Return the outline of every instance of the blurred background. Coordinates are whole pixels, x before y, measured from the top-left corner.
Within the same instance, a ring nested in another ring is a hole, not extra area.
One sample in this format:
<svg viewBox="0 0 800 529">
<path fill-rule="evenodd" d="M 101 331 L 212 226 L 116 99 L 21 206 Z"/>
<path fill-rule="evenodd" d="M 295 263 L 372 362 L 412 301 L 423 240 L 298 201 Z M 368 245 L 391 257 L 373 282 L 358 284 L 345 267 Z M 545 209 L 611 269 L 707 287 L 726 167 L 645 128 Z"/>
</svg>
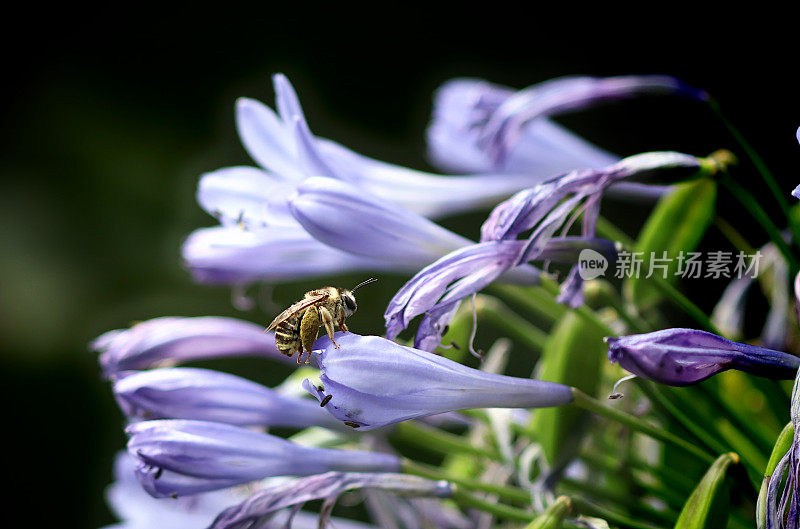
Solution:
<svg viewBox="0 0 800 529">
<path fill-rule="evenodd" d="M 583 12 L 586 22 L 576 21 L 577 13 L 526 15 L 485 6 L 474 10 L 418 10 L 381 4 L 381 12 L 330 12 L 310 6 L 228 6 L 204 13 L 189 7 L 62 9 L 28 13 L 14 32 L 4 32 L 0 177 L 0 379 L 4 406 L 3 434 L 6 476 L 19 496 L 5 499 L 39 526 L 96 527 L 113 521 L 101 496 L 110 479 L 113 453 L 123 446 L 122 419 L 87 344 L 104 331 L 161 315 L 230 315 L 267 323 L 274 315 L 258 307 L 244 313 L 233 308 L 230 289 L 194 285 L 180 263 L 179 246 L 191 229 L 216 223 L 194 203 L 195 185 L 201 173 L 232 164 L 252 164 L 236 137 L 233 110 L 237 96 L 254 97 L 272 105 L 271 73 L 284 72 L 296 86 L 313 131 L 372 157 L 426 170 L 424 136 L 433 90 L 451 76 L 473 76 L 520 88 L 562 74 L 669 73 L 710 92 L 771 166 L 787 194 L 800 182 L 800 149 L 794 134 L 800 123 L 796 35 L 779 14 L 764 17 L 751 13 L 734 23 L 721 19 L 719 13 L 677 10 L 657 16 L 633 11 L 614 19 Z M 600 108 L 558 119 L 583 136 L 622 156 L 648 150 L 674 149 L 702 156 L 724 146 L 742 154 L 716 118 L 702 105 L 681 100 L 652 98 Z M 384 305 L 406 277 L 383 277 L 380 285 L 361 292 L 356 330 L 381 334 Z M 719 208 L 755 244 L 767 239 L 734 202 L 723 196 Z M 280 380 L 287 372 L 265 371 L 265 365 L 241 362 L 225 368 L 267 382 Z M 289 304 L 318 283 L 278 285 L 271 294 L 278 304 Z M 737 175 L 776 212 L 752 167 L 744 160 Z M 446 220 L 448 226 L 476 238 L 482 214 Z M 710 309 L 723 285 L 703 286 L 691 292 L 702 308 Z M 639 221 L 634 207 L 622 217 L 617 207 L 615 220 L 635 234 Z M 362 278 L 350 276 L 330 280 L 345 287 Z"/>
</svg>

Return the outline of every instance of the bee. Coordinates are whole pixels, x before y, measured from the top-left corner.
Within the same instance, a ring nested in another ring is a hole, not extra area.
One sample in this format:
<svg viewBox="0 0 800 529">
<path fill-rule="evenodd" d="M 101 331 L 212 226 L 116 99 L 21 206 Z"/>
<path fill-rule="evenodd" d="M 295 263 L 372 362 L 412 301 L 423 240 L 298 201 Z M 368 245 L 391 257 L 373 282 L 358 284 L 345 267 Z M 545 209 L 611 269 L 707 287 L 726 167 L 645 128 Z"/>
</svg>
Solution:
<svg viewBox="0 0 800 529">
<path fill-rule="evenodd" d="M 309 363 L 312 347 L 317 338 L 320 326 L 324 326 L 331 341 L 335 347 L 339 348 L 334 339 L 334 324 L 344 332 L 349 331 L 344 320 L 357 311 L 357 305 L 353 293 L 362 286 L 378 281 L 374 278 L 370 278 L 350 290 L 334 287 L 326 287 L 306 292 L 303 299 L 293 304 L 274 319 L 265 332 L 275 329 L 275 339 L 278 350 L 289 358 L 298 352 L 297 363 L 301 364 L 303 350 L 308 354 L 305 364 Z"/>
</svg>

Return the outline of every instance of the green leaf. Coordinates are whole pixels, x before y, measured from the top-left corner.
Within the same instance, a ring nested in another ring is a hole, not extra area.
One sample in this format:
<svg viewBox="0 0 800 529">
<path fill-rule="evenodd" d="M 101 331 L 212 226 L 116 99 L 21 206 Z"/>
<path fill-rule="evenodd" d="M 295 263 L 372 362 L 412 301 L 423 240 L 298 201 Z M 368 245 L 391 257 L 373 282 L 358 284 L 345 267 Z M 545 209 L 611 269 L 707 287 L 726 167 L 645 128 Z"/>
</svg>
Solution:
<svg viewBox="0 0 800 529">
<path fill-rule="evenodd" d="M 695 250 L 713 219 L 716 199 L 716 183 L 708 178 L 675 186 L 674 190 L 660 200 L 648 219 L 639 235 L 632 252 L 643 252 L 641 270 L 638 277 L 626 278 L 623 287 L 626 298 L 638 308 L 648 310 L 662 299 L 661 291 L 652 279 L 648 279 L 650 256 L 661 259 L 666 251 L 668 261 L 657 263 L 667 265 L 667 280 L 670 284 L 675 282 L 679 264 L 678 257 L 681 251 L 688 252 Z M 655 268 L 652 276 L 663 277 L 663 269 Z"/>
<path fill-rule="evenodd" d="M 602 371 L 602 362 L 606 361 L 606 347 L 603 339 L 607 330 L 596 322 L 573 311 L 566 314 L 562 320 L 555 326 L 544 346 L 540 368 L 539 379 L 576 387 L 588 395 L 597 395 Z M 531 424 L 532 433 L 542 446 L 545 456 L 552 466 L 573 457 L 578 449 L 586 422 L 585 412 L 574 406 L 565 406 L 536 410 Z"/>
<path fill-rule="evenodd" d="M 724 528 L 727 523 L 730 499 L 729 489 L 726 479 L 727 471 L 731 464 L 739 464 L 739 456 L 734 453 L 720 455 L 711 466 L 684 505 L 674 529 L 709 529 Z"/>
<path fill-rule="evenodd" d="M 571 502 L 569 498 L 565 496 L 561 496 L 541 514 L 534 519 L 525 529 L 560 529 L 566 516 L 568 515 L 571 509 Z"/>
</svg>

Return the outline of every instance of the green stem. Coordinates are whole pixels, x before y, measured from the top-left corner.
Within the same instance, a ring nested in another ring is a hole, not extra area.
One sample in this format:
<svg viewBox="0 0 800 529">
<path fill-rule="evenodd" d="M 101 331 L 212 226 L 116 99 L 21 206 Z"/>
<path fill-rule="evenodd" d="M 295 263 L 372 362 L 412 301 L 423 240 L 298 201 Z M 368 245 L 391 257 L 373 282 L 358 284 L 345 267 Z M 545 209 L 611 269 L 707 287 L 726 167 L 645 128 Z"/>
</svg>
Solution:
<svg viewBox="0 0 800 529">
<path fill-rule="evenodd" d="M 629 427 L 634 430 L 681 449 L 709 463 L 713 462 L 715 458 L 710 453 L 691 443 L 623 411 L 603 405 L 600 401 L 589 396 L 576 388 L 572 388 L 574 399 L 573 404 L 579 407 Z"/>
<path fill-rule="evenodd" d="M 502 456 L 496 451 L 472 445 L 462 437 L 425 425 L 409 421 L 396 424 L 392 437 L 400 441 L 447 455 L 454 453 L 462 453 L 482 457 L 501 462 L 503 461 Z"/>
<path fill-rule="evenodd" d="M 713 222 L 717 228 L 736 249 L 748 255 L 752 255 L 756 253 L 756 249 L 742 236 L 740 232 L 733 227 L 728 221 L 717 215 L 714 217 Z"/>
<path fill-rule="evenodd" d="M 715 334 L 722 334 L 714 325 L 710 317 L 687 297 L 674 286 L 661 276 L 653 275 L 650 279 L 657 288 L 669 299 L 706 330 Z"/>
<path fill-rule="evenodd" d="M 578 493 L 587 494 L 596 498 L 606 500 L 616 505 L 624 505 L 634 514 L 638 516 L 645 516 L 656 522 L 662 522 L 673 525 L 677 519 L 677 512 L 670 513 L 656 510 L 650 506 L 636 502 L 635 496 L 621 491 L 618 492 L 600 488 L 596 483 L 591 484 L 567 478 L 563 478 L 559 484 Z"/>
<path fill-rule="evenodd" d="M 710 98 L 709 103 L 710 107 L 735 139 L 740 145 L 748 156 L 770 190 L 779 205 L 781 210 L 787 218 L 793 234 L 794 239 L 800 241 L 800 227 L 795 224 L 790 213 L 789 205 L 786 196 L 788 194 L 783 191 L 778 184 L 776 179 L 764 161 L 753 147 L 746 140 L 742 134 L 725 116 L 721 111 L 719 104 L 714 100 Z"/>
<path fill-rule="evenodd" d="M 502 299 L 534 315 L 552 323 L 561 319 L 567 310 L 566 308 L 555 301 L 555 299 L 544 290 L 538 287 L 521 287 L 494 282 L 486 290 L 493 293 Z"/>
<path fill-rule="evenodd" d="M 707 432 L 705 428 L 699 425 L 679 409 L 664 393 L 659 387 L 640 379 L 636 379 L 636 384 L 648 398 L 662 408 L 669 416 L 675 420 L 713 452 L 718 453 L 723 453 L 730 450 L 728 448 L 715 437 Z"/>
<path fill-rule="evenodd" d="M 790 264 L 791 270 L 798 271 L 798 263 L 789 246 L 784 239 L 779 229 L 770 218 L 766 212 L 751 193 L 746 190 L 727 173 L 723 173 L 720 181 L 764 229 L 767 233 L 772 241 L 778 248 Z M 800 240 L 799 237 L 794 240 Z"/>
<path fill-rule="evenodd" d="M 513 340 L 535 351 L 541 351 L 549 335 L 519 315 L 497 299 L 492 297 L 482 295 L 477 297 L 475 306 L 479 318 L 484 318 Z"/>
<path fill-rule="evenodd" d="M 452 499 L 463 506 L 477 509 L 494 515 L 504 519 L 523 522 L 530 522 L 535 518 L 531 512 L 521 509 L 494 502 L 490 502 L 477 497 L 464 490 L 463 488 L 456 486 L 453 492 Z"/>
<path fill-rule="evenodd" d="M 608 509 L 593 502 L 588 501 L 584 499 L 572 497 L 572 500 L 578 510 L 604 519 L 614 525 L 625 528 L 636 529 L 663 529 L 663 526 L 657 526 L 637 521 L 627 517 L 623 514 Z"/>
<path fill-rule="evenodd" d="M 444 480 L 471 490 L 484 492 L 495 495 L 506 500 L 529 503 L 531 498 L 529 493 L 519 488 L 493 484 L 467 478 L 453 476 L 444 472 L 438 468 L 418 463 L 407 459 L 403 459 L 402 464 L 402 468 L 403 472 L 434 480 Z"/>
</svg>

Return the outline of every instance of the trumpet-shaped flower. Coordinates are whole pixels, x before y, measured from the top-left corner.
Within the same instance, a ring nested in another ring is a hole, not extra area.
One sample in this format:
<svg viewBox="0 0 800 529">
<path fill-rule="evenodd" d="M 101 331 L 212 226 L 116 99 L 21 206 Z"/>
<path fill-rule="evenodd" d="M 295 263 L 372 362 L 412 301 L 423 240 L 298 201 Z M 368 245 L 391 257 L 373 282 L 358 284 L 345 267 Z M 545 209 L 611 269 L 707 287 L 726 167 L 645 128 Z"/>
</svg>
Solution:
<svg viewBox="0 0 800 529">
<path fill-rule="evenodd" d="M 122 371 L 139 370 L 197 360 L 249 355 L 262 356 L 286 361 L 286 357 L 277 351 L 273 333 L 263 333 L 263 327 L 245 321 L 221 317 L 162 317 L 135 324 L 131 328 L 109 331 L 92 342 L 91 349 L 101 353 L 99 360 L 105 376 L 112 377 Z"/>
<path fill-rule="evenodd" d="M 180 498 L 153 498 L 142 487 L 136 478 L 136 470 L 137 460 L 125 452 L 120 452 L 115 459 L 114 468 L 114 481 L 106 490 L 107 503 L 121 523 L 105 527 L 104 529 L 180 529 L 209 527 L 225 508 L 232 508 L 247 499 L 249 492 L 234 487 Z M 288 522 L 291 516 L 292 529 L 318 529 L 319 515 L 311 512 L 290 512 L 284 511 L 276 514 L 272 521 L 277 528 Z M 368 524 L 333 517 L 329 520 L 336 529 L 376 529 Z"/>
<path fill-rule="evenodd" d="M 452 486 L 446 481 L 433 481 L 415 476 L 385 473 L 366 474 L 356 473 L 328 472 L 323 474 L 287 481 L 261 490 L 240 504 L 228 508 L 217 517 L 210 529 L 245 529 L 253 527 L 261 527 L 271 521 L 275 513 L 288 507 L 300 508 L 305 502 L 320 499 L 324 500 L 319 519 L 319 526 L 324 528 L 328 521 L 335 502 L 340 495 L 347 491 L 359 489 L 375 489 L 405 496 L 413 496 L 446 498 L 452 496 Z"/>
<path fill-rule="evenodd" d="M 236 376 L 217 371 L 197 368 L 170 368 L 122 374 L 114 381 L 114 394 L 125 414 L 131 419 L 181 419 L 213 421 L 243 426 L 258 426 L 304 428 L 312 426 L 337 427 L 340 423 L 335 422 L 317 403 L 308 399 L 285 395 L 256 383 Z"/>
<path fill-rule="evenodd" d="M 505 169 L 515 171 L 536 171 L 545 167 L 553 174 L 561 172 L 559 166 L 580 161 L 580 167 L 599 168 L 615 162 L 614 156 L 575 136 L 547 118 L 554 115 L 577 110 L 601 103 L 651 94 L 674 94 L 700 100 L 707 99 L 706 93 L 692 88 L 672 77 L 659 75 L 598 78 L 575 76 L 550 80 L 518 91 L 479 80 L 459 79 L 450 81 L 437 90 L 432 122 L 428 130 L 429 153 L 434 162 L 448 170 L 475 172 L 488 172 Z"/>
<path fill-rule="evenodd" d="M 394 270 L 399 267 L 390 261 L 349 254 L 321 243 L 299 226 L 276 226 L 261 230 L 243 230 L 239 228 L 222 226 L 197 230 L 191 234 L 182 247 L 182 254 L 187 267 L 197 281 L 216 284 L 244 284 L 256 281 L 278 282 L 358 271 Z"/>
<path fill-rule="evenodd" d="M 335 348 L 328 338 L 323 337 L 315 344 L 320 350 L 313 355 L 321 371 L 320 376 L 321 385 L 317 386 L 306 380 L 303 385 L 334 416 L 352 427 L 367 430 L 415 418 L 461 409 L 501 407 L 505 408 L 520 407 L 525 408 L 558 406 L 570 403 L 573 397 L 570 387 L 556 383 L 498 375 L 470 368 L 436 355 L 417 349 L 400 345 L 384 338 L 346 333 L 334 337 L 341 348 Z"/>
<path fill-rule="evenodd" d="M 565 152 L 557 162 L 543 163 L 539 171 L 528 168 L 516 174 L 486 174 L 456 177 L 446 177 L 409 169 L 378 161 L 358 154 L 335 142 L 316 137 L 311 133 L 296 94 L 288 80 L 281 74 L 273 76 L 278 114 L 257 101 L 243 98 L 237 102 L 237 127 L 243 143 L 251 157 L 274 178 L 286 182 L 298 183 L 308 176 L 326 176 L 349 182 L 376 195 L 401 205 L 408 209 L 429 217 L 435 217 L 492 205 L 504 197 L 550 175 L 584 165 L 586 160 L 579 158 L 580 151 L 572 157 L 574 139 L 571 135 L 563 140 L 567 145 L 559 150 Z M 230 193 L 216 188 L 212 193 L 204 193 L 203 206 L 211 212 L 227 210 L 222 205 Z M 562 139 L 556 135 L 550 139 L 551 148 L 559 148 Z M 543 150 L 541 155 L 550 159 L 549 151 Z M 231 216 L 235 219 L 238 215 L 234 209 Z M 456 187 L 459 193 L 451 192 Z"/>
<path fill-rule="evenodd" d="M 406 328 L 414 317 L 425 314 L 416 335 L 415 346 L 425 350 L 433 350 L 439 342 L 445 327 L 452 317 L 462 299 L 481 290 L 507 272 L 509 276 L 522 270 L 530 270 L 532 275 L 536 269 L 527 265 L 520 267 L 518 263 L 520 253 L 524 250 L 527 242 L 514 240 L 496 240 L 483 242 L 462 248 L 443 257 L 420 271 L 397 292 L 390 302 L 385 313 L 387 336 L 393 338 Z M 571 263 L 576 261 L 580 251 L 587 248 L 593 249 L 615 260 L 616 249 L 613 243 L 604 240 L 567 237 L 549 240 L 546 250 L 538 256 L 542 260 Z"/>
<path fill-rule="evenodd" d="M 611 362 L 617 362 L 626 370 L 634 374 L 666 385 L 683 386 L 699 382 L 728 369 L 734 369 L 760 376 L 782 379 L 793 378 L 800 366 L 800 359 L 786 353 L 751 345 L 734 342 L 704 331 L 689 329 L 666 329 L 650 333 L 605 339 L 609 346 L 608 357 Z"/>
<path fill-rule="evenodd" d="M 135 423 L 128 427 L 128 452 L 141 462 L 135 471 L 142 485 L 153 497 L 181 496 L 216 490 L 275 476 L 306 476 L 330 471 L 375 472 L 397 472 L 400 467 L 399 459 L 393 455 L 358 451 L 304 447 L 278 437 L 222 423 L 184 420 L 157 420 Z"/>
</svg>

